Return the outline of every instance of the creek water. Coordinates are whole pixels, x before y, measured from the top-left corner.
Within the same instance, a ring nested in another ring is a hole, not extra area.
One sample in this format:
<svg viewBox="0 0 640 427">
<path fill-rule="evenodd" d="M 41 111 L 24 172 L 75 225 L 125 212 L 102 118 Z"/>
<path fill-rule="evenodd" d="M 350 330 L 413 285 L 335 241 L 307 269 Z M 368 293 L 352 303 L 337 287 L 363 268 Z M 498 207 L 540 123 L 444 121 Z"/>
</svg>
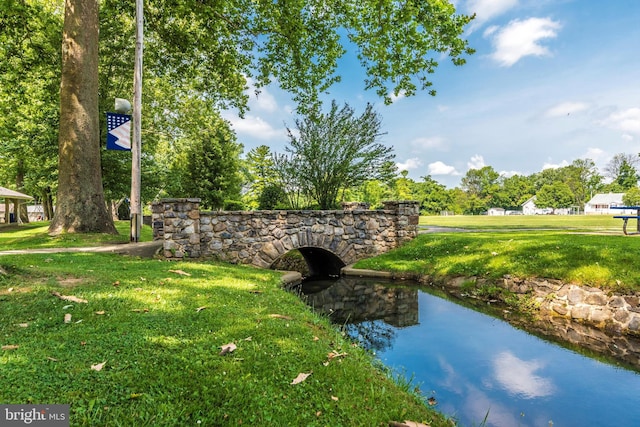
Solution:
<svg viewBox="0 0 640 427">
<path fill-rule="evenodd" d="M 589 357 L 585 352 L 549 341 L 515 327 L 501 319 L 464 306 L 416 286 L 403 286 L 378 280 L 341 278 L 336 281 L 312 280 L 304 282 L 298 290 L 315 310 L 325 313 L 349 335 L 374 353 L 382 363 L 420 389 L 421 395 L 439 411 L 456 420 L 460 426 L 490 426 L 503 427 L 526 426 L 640 426 L 640 370 L 605 356 Z M 618 347 L 612 342 L 609 347 Z"/>
</svg>

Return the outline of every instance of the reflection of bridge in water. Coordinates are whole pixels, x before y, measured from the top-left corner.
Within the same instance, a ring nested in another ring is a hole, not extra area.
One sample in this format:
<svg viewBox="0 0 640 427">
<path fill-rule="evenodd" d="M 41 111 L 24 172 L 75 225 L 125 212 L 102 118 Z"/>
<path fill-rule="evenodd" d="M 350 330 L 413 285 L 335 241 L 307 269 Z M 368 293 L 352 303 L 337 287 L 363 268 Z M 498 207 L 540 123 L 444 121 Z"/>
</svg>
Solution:
<svg viewBox="0 0 640 427">
<path fill-rule="evenodd" d="M 372 320 L 381 320 L 390 325 L 397 327 L 403 327 L 418 324 L 418 290 L 414 288 L 392 286 L 388 284 L 381 284 L 379 280 L 371 279 L 341 278 L 334 281 L 322 280 L 306 282 L 300 286 L 305 299 L 315 310 L 328 314 L 334 323 L 356 323 Z"/>
</svg>

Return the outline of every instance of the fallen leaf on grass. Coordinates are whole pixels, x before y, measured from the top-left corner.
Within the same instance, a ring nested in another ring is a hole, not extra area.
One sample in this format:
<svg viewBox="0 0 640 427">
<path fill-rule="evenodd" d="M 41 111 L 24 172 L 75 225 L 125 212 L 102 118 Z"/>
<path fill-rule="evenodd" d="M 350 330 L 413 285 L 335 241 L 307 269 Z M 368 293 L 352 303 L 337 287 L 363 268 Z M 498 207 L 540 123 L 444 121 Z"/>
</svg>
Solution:
<svg viewBox="0 0 640 427">
<path fill-rule="evenodd" d="M 116 281 L 113 283 L 113 287 L 114 286 L 116 287 L 120 285 L 120 281 L 118 281 L 120 280 Z"/>
<path fill-rule="evenodd" d="M 252 341 L 252 337 L 250 336 L 246 338 L 245 337 L 244 341 Z"/>
<path fill-rule="evenodd" d="M 3 350 L 14 350 L 19 348 L 19 345 L 4 345 L 0 348 Z"/>
<path fill-rule="evenodd" d="M 413 421 L 405 420 L 404 422 L 400 422 L 394 421 L 390 422 L 389 425 L 391 427 L 430 427 L 430 425 L 429 424 L 425 424 Z"/>
<path fill-rule="evenodd" d="M 56 362 L 59 360 L 52 357 L 47 357 L 46 359 L 51 361 Z"/>
<path fill-rule="evenodd" d="M 65 322 L 67 324 L 71 322 L 72 315 L 68 313 L 64 315 L 64 324 Z"/>
<path fill-rule="evenodd" d="M 308 372 L 310 373 L 299 373 L 297 377 L 289 384 L 292 385 L 298 384 L 306 380 L 312 373 L 313 372 Z"/>
<path fill-rule="evenodd" d="M 236 350 L 237 346 L 233 343 L 229 343 L 222 346 L 221 347 L 221 352 L 218 354 L 221 356 L 232 352 Z"/>
<path fill-rule="evenodd" d="M 135 312 L 145 312 L 143 313 L 149 312 L 149 309 L 147 308 L 143 308 L 145 309 L 133 309 L 130 311 Z"/>
<path fill-rule="evenodd" d="M 334 401 L 338 401 L 339 399 L 339 398 L 335 396 L 331 396 L 331 399 Z"/>
<path fill-rule="evenodd" d="M 315 336 L 313 338 L 314 343 L 315 341 L 319 341 L 319 337 Z"/>
<path fill-rule="evenodd" d="M 347 356 L 347 352 L 339 353 L 335 351 L 332 351 L 327 355 L 329 360 L 331 360 L 338 357 L 343 357 Z"/>
<path fill-rule="evenodd" d="M 88 301 L 84 299 L 71 295 L 69 296 L 65 295 L 61 295 L 59 292 L 53 291 L 52 294 L 60 299 L 67 301 L 69 301 L 79 303 L 88 303 Z"/>
<path fill-rule="evenodd" d="M 279 314 L 270 314 L 269 317 L 274 318 L 282 319 L 287 320 L 292 320 L 292 318 L 291 317 Z"/>
<path fill-rule="evenodd" d="M 168 271 L 180 275 L 191 276 L 191 274 L 186 272 L 182 270 L 170 270 Z"/>
<path fill-rule="evenodd" d="M 100 371 L 103 369 L 106 363 L 106 361 L 98 364 L 92 365 L 91 364 L 91 369 L 99 372 Z"/>
<path fill-rule="evenodd" d="M 105 311 L 97 311 L 95 312 L 94 313 L 94 314 L 99 315 L 104 315 L 105 313 Z"/>
<path fill-rule="evenodd" d="M 18 326 L 24 328 L 28 327 L 30 325 L 27 323 L 19 323 Z"/>
<path fill-rule="evenodd" d="M 249 291 L 250 293 L 255 294 L 262 294 L 263 292 L 264 291 L 256 290 L 253 290 Z"/>
<path fill-rule="evenodd" d="M 331 360 L 335 359 L 333 358 L 343 357 L 347 356 L 347 352 L 339 353 L 335 351 L 332 351 L 327 354 L 328 360 L 325 362 L 323 362 L 323 366 L 328 366 Z"/>
<path fill-rule="evenodd" d="M 198 307 L 196 310 L 196 312 L 199 312 L 203 310 L 209 308 L 206 306 L 200 306 L 202 307 Z"/>
</svg>

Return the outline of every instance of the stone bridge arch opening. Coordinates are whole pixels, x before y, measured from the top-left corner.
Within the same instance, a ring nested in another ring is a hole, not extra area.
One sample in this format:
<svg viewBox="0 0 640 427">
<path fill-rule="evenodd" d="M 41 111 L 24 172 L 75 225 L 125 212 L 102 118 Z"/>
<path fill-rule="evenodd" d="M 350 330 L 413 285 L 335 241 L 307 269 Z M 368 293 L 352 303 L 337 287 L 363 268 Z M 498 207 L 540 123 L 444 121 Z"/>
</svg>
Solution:
<svg viewBox="0 0 640 427">
<path fill-rule="evenodd" d="M 336 277 L 340 275 L 342 268 L 347 265 L 342 259 L 332 252 L 322 248 L 314 247 L 303 247 L 291 250 L 280 257 L 269 267 L 273 269 L 298 271 L 305 277 Z M 296 256 L 295 253 L 299 253 L 301 257 Z"/>
</svg>

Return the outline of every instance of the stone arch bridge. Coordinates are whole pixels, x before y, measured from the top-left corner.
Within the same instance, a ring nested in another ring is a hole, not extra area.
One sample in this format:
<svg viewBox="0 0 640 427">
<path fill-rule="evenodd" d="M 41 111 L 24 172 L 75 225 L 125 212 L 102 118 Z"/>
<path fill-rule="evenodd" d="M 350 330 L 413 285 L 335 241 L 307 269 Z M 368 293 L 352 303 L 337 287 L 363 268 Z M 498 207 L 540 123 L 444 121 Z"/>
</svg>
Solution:
<svg viewBox="0 0 640 427">
<path fill-rule="evenodd" d="M 170 259 L 213 257 L 233 263 L 253 265 L 268 269 L 283 255 L 292 250 L 299 250 L 307 262 L 311 274 L 339 274 L 341 268 L 362 259 L 386 252 L 414 238 L 418 233 L 419 204 L 414 201 L 385 201 L 383 210 L 370 210 L 365 203 L 344 203 L 342 210 L 213 211 L 200 211 L 200 199 L 186 198 L 182 199 L 164 199 L 154 203 L 152 207 L 152 220 L 154 240 L 163 240 L 163 256 Z"/>
</svg>

